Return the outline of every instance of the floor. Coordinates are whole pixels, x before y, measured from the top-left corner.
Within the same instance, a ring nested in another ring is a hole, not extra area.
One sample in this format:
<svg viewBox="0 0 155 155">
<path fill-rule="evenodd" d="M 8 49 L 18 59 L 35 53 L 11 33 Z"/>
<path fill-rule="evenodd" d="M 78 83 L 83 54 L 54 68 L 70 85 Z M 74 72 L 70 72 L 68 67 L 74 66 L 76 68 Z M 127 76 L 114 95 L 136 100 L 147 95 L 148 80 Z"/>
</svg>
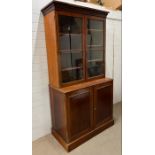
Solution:
<svg viewBox="0 0 155 155">
<path fill-rule="evenodd" d="M 91 139 L 78 147 L 70 152 L 68 153 L 64 150 L 62 146 L 50 135 L 48 135 L 37 140 L 33 142 L 32 147 L 32 154 L 35 155 L 69 155 L 67 154 L 74 155 L 121 155 L 121 111 L 121 103 L 118 103 L 114 105 L 114 118 L 115 122 L 114 126 L 111 127 L 107 129 L 101 133 Z"/>
</svg>

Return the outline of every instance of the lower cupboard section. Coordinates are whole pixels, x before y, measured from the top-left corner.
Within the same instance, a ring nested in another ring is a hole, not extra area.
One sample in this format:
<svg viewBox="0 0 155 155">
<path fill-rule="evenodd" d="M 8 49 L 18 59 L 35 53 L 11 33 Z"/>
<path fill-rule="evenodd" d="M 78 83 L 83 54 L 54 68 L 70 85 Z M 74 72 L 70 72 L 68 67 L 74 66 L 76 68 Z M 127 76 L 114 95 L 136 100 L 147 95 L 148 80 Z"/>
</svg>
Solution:
<svg viewBox="0 0 155 155">
<path fill-rule="evenodd" d="M 52 122 L 52 133 L 57 140 L 62 144 L 67 151 L 70 151 L 78 146 L 95 135 L 114 124 L 113 117 L 113 82 L 110 78 L 107 82 L 91 85 L 86 85 L 86 87 L 78 88 L 78 84 L 76 89 L 70 86 L 69 89 L 58 88 L 54 88 L 50 87 L 51 104 Z"/>
</svg>

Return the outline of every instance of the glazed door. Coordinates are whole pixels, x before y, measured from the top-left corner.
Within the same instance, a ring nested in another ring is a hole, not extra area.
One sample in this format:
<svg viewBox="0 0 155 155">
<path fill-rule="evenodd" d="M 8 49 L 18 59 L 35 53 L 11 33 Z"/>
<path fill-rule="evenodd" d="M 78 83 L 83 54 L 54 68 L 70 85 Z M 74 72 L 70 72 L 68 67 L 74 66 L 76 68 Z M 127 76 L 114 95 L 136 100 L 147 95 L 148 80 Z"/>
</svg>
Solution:
<svg viewBox="0 0 155 155">
<path fill-rule="evenodd" d="M 93 17 L 89 17 L 87 18 L 86 19 L 86 52 L 87 56 L 86 60 L 87 72 L 87 79 L 93 78 L 96 77 L 104 77 L 105 75 L 105 29 L 106 31 L 105 24 L 105 20 L 99 18 Z"/>
<path fill-rule="evenodd" d="M 58 31 L 59 47 L 58 52 L 59 50 L 60 67 L 60 71 L 61 83 L 64 84 L 69 83 L 73 83 L 77 81 L 85 79 L 84 78 L 84 69 L 83 46 L 83 17 L 79 15 L 71 14 L 73 15 L 63 13 L 59 13 L 58 16 L 58 27 L 59 27 Z"/>
<path fill-rule="evenodd" d="M 109 85 L 99 85 L 94 87 L 94 126 L 97 126 L 111 119 L 112 119 L 113 107 L 113 85 L 111 84 L 107 84 Z"/>
<path fill-rule="evenodd" d="M 87 132 L 91 129 L 92 125 L 93 115 L 93 108 L 92 89 L 90 88 L 86 88 L 88 89 L 84 89 L 73 92 L 69 94 L 68 95 L 67 99 L 68 113 L 68 118 L 69 134 L 70 140 L 72 140 L 78 137 Z"/>
</svg>

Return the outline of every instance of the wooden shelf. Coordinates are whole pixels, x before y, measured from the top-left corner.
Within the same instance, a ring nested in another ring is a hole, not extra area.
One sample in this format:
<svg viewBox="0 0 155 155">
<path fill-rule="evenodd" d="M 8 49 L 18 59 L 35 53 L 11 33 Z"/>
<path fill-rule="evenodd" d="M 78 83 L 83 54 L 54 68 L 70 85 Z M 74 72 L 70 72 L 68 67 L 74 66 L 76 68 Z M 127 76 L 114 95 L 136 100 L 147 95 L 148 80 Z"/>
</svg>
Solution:
<svg viewBox="0 0 155 155">
<path fill-rule="evenodd" d="M 99 29 L 88 29 L 88 31 L 92 31 L 103 32 L 103 30 Z"/>
<path fill-rule="evenodd" d="M 82 37 L 82 33 L 69 33 L 71 34 L 67 33 L 59 33 L 59 35 L 64 35 L 69 36 L 69 35 L 73 36 L 77 36 L 81 35 Z"/>
<path fill-rule="evenodd" d="M 92 60 L 88 60 L 88 62 L 103 62 L 103 59 L 94 59 Z"/>
<path fill-rule="evenodd" d="M 103 45 L 86 45 L 89 47 L 103 47 Z"/>
<path fill-rule="evenodd" d="M 82 69 L 82 67 L 72 67 L 68 68 L 65 68 L 60 71 L 68 71 L 73 70 Z"/>
<path fill-rule="evenodd" d="M 61 54 L 62 53 L 82 53 L 82 49 L 70 49 L 72 50 L 68 49 L 63 49 L 65 50 L 59 50 Z"/>
<path fill-rule="evenodd" d="M 85 51 L 90 52 L 103 52 L 103 49 L 88 49 Z"/>
</svg>

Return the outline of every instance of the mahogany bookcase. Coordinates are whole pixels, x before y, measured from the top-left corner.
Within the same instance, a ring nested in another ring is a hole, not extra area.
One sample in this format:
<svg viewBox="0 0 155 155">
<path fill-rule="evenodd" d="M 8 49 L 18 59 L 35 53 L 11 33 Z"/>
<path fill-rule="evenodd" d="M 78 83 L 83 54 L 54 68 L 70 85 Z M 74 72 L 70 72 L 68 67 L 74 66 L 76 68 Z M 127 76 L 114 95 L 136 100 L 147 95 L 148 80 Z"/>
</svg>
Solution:
<svg viewBox="0 0 155 155">
<path fill-rule="evenodd" d="M 46 6 L 42 10 L 44 17 L 45 30 L 47 53 L 48 59 L 49 81 L 50 98 L 51 102 L 52 126 L 51 132 L 61 145 L 68 151 L 70 151 L 89 139 L 114 124 L 113 115 L 113 80 L 105 77 L 105 65 L 106 63 L 105 58 L 106 50 L 105 52 L 106 28 L 106 17 L 108 13 L 107 11 L 96 10 L 88 7 L 80 7 L 57 1 L 53 1 Z"/>
</svg>

